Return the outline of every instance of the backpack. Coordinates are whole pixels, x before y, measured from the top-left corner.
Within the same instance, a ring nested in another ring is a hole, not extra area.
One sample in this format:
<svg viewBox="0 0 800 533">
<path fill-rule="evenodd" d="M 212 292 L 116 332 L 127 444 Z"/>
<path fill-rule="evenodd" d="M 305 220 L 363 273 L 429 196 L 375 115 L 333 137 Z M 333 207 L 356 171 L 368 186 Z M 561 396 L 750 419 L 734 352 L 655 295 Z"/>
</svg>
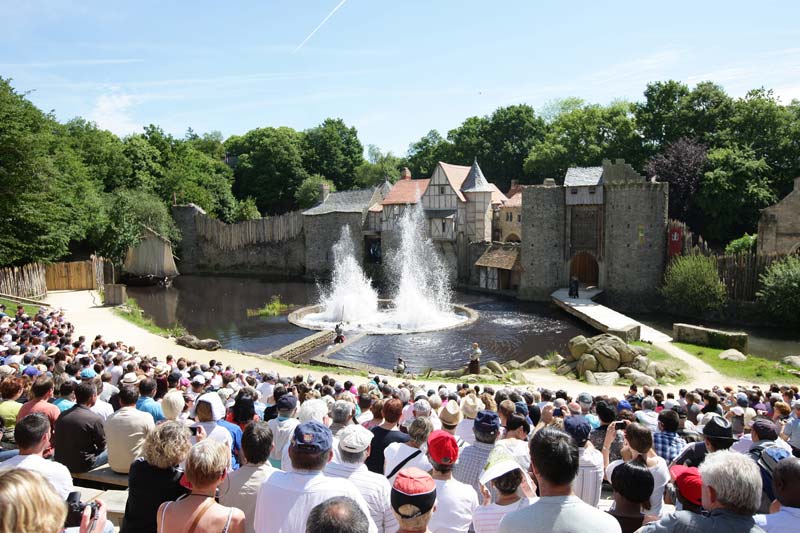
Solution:
<svg viewBox="0 0 800 533">
<path fill-rule="evenodd" d="M 766 442 L 753 447 L 748 454 L 754 459 L 760 470 L 762 481 L 762 489 L 770 500 L 775 500 L 772 484 L 773 474 L 776 464 L 785 458 L 793 456 L 791 453 L 773 442 Z"/>
</svg>

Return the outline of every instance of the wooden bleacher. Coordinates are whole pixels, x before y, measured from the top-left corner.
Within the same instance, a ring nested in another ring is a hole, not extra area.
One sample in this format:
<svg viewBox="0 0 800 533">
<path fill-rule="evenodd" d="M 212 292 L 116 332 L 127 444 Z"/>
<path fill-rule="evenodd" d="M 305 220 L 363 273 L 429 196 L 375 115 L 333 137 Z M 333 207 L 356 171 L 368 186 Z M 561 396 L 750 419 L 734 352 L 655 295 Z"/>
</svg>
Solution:
<svg viewBox="0 0 800 533">
<path fill-rule="evenodd" d="M 128 487 L 128 475 L 115 473 L 109 465 L 104 465 L 83 473 L 73 473 L 72 476 L 76 485 L 79 485 L 81 480 L 94 482 L 110 488 Z"/>
</svg>

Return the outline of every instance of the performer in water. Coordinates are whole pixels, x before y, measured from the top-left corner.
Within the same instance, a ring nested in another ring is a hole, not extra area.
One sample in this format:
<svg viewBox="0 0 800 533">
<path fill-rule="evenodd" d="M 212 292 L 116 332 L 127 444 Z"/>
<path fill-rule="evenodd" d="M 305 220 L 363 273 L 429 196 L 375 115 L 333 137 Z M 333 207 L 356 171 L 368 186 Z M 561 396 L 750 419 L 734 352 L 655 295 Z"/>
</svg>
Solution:
<svg viewBox="0 0 800 533">
<path fill-rule="evenodd" d="M 344 342 L 345 338 L 343 334 L 343 325 L 340 321 L 335 327 L 335 333 L 336 335 L 334 340 L 334 344 L 340 344 Z"/>
<path fill-rule="evenodd" d="M 469 362 L 468 371 L 471 374 L 480 374 L 480 359 L 482 352 L 478 344 L 479 343 L 472 343 L 472 351 Z"/>
</svg>

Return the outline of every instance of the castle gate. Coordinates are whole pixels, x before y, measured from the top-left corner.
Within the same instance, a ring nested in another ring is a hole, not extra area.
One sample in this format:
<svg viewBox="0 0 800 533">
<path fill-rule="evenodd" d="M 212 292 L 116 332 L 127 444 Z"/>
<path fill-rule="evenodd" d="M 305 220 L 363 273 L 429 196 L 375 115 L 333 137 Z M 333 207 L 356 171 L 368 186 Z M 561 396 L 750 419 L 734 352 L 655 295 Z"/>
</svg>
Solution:
<svg viewBox="0 0 800 533">
<path fill-rule="evenodd" d="M 599 267 L 597 262 L 593 255 L 587 252 L 579 252 L 572 257 L 570 264 L 570 277 L 574 276 L 578 278 L 582 284 L 589 286 L 597 286 L 598 282 Z"/>
</svg>

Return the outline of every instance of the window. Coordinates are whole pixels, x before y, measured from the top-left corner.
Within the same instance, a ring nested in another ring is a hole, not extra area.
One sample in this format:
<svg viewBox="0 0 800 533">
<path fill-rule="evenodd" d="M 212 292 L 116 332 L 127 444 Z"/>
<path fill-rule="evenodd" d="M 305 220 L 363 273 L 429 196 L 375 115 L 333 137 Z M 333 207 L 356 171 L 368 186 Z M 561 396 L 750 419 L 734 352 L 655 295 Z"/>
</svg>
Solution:
<svg viewBox="0 0 800 533">
<path fill-rule="evenodd" d="M 576 188 L 571 188 L 571 194 L 576 195 L 578 194 L 578 189 Z"/>
<path fill-rule="evenodd" d="M 589 194 L 596 194 L 596 188 L 594 187 L 590 187 L 589 190 Z"/>
<path fill-rule="evenodd" d="M 445 194 L 445 188 L 444 186 L 440 186 L 439 191 L 440 194 L 443 195 Z"/>
<path fill-rule="evenodd" d="M 518 214 L 517 218 L 517 222 L 521 222 L 521 214 Z"/>
<path fill-rule="evenodd" d="M 445 234 L 446 230 L 446 222 L 443 218 L 442 222 L 441 220 L 442 234 Z"/>
</svg>

